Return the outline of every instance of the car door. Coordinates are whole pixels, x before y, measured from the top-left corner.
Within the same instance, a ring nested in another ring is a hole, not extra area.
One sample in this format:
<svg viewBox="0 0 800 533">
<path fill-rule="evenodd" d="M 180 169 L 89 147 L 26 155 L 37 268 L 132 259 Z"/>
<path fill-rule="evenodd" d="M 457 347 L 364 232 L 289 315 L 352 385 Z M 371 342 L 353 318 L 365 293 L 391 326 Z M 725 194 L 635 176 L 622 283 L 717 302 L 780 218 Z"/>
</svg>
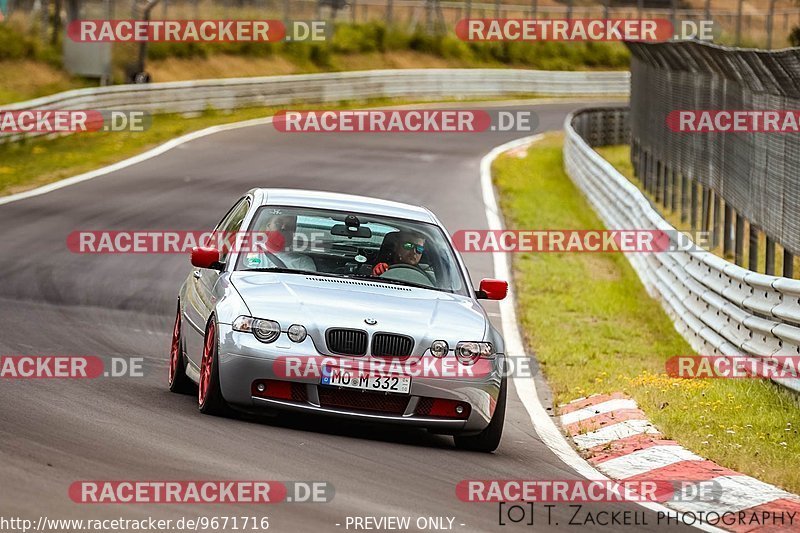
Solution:
<svg viewBox="0 0 800 533">
<path fill-rule="evenodd" d="M 221 274 L 219 270 L 193 267 L 187 286 L 184 310 L 187 324 L 184 330 L 187 354 L 191 362 L 198 368 L 202 357 L 205 331 L 206 324 L 217 303 L 214 294 L 214 288 Z M 215 236 L 221 234 L 226 236 L 233 235 L 241 229 L 242 223 L 250 209 L 251 203 L 249 198 L 245 197 L 235 204 L 213 231 Z M 220 262 L 227 264 L 232 252 L 230 246 L 220 250 Z M 211 241 L 215 243 L 219 240 L 214 237 Z"/>
</svg>

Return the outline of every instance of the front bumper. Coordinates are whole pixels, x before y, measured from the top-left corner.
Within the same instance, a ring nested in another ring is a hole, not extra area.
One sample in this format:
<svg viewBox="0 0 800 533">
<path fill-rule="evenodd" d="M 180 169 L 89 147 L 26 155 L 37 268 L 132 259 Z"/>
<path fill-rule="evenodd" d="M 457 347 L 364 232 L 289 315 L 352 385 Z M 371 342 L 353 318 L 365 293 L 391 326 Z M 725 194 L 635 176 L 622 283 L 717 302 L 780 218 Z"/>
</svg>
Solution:
<svg viewBox="0 0 800 533">
<path fill-rule="evenodd" d="M 353 406 L 331 405 L 324 400 L 331 392 L 340 388 L 320 385 L 319 375 L 286 377 L 275 362 L 283 358 L 326 358 L 343 361 L 362 360 L 366 358 L 332 357 L 319 354 L 309 337 L 302 343 L 294 343 L 283 337 L 274 343 L 268 344 L 261 343 L 250 334 L 233 331 L 229 324 L 219 324 L 219 375 L 222 394 L 227 402 L 244 408 L 255 409 L 261 408 L 315 414 L 368 421 L 421 427 L 444 433 L 472 434 L 482 431 L 491 420 L 500 391 L 502 356 L 491 362 L 491 370 L 482 376 L 434 377 L 412 374 L 410 394 L 404 407 L 387 412 L 372 408 L 368 410 Z M 303 394 L 292 400 L 260 397 L 254 394 L 251 388 L 254 380 L 277 380 L 295 382 Z M 442 399 L 468 403 L 471 409 L 467 418 L 427 416 L 423 404 L 431 399 Z M 359 394 L 358 390 L 346 389 L 346 394 Z M 366 396 L 380 393 L 365 392 Z"/>
</svg>

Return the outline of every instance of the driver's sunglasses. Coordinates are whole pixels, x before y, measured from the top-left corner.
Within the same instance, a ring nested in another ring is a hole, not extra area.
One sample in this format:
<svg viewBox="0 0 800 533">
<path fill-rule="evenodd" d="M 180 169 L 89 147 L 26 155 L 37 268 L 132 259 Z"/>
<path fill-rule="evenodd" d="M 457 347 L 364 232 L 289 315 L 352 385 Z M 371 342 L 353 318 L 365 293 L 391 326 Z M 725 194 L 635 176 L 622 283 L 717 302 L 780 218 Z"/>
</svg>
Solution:
<svg viewBox="0 0 800 533">
<path fill-rule="evenodd" d="M 402 247 L 406 250 L 414 250 L 419 254 L 423 254 L 425 249 L 423 245 L 419 245 L 411 242 L 405 242 Z"/>
</svg>

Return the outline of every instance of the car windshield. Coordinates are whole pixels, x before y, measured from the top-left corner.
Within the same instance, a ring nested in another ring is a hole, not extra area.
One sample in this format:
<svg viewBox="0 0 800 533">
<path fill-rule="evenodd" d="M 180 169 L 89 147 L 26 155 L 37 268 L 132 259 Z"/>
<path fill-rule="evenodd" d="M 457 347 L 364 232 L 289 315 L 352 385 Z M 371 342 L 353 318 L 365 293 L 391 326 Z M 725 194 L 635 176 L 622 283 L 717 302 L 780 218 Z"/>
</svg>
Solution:
<svg viewBox="0 0 800 533">
<path fill-rule="evenodd" d="M 249 229 L 253 233 L 265 233 L 269 235 L 268 243 L 245 251 L 239 255 L 236 271 L 274 271 L 294 273 L 307 273 L 363 279 L 432 289 L 465 295 L 465 283 L 453 251 L 441 228 L 433 224 L 368 214 L 299 207 L 264 206 L 258 210 Z"/>
</svg>

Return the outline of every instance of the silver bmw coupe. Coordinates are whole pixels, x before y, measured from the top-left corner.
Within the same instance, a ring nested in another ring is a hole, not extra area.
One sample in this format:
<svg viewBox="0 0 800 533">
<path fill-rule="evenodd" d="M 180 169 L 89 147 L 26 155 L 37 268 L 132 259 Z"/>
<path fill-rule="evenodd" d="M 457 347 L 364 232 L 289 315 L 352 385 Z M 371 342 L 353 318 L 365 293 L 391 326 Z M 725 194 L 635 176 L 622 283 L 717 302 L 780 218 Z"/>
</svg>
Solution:
<svg viewBox="0 0 800 533">
<path fill-rule="evenodd" d="M 508 288 L 506 281 L 483 279 L 476 290 L 446 230 L 433 213 L 422 207 L 371 198 L 325 192 L 281 189 L 253 189 L 238 201 L 221 220 L 202 247 L 192 249 L 192 270 L 180 288 L 170 354 L 169 389 L 179 393 L 197 393 L 200 412 L 222 416 L 234 410 L 295 412 L 422 427 L 436 433 L 453 435 L 457 447 L 490 453 L 499 446 L 503 430 L 506 400 L 503 341 L 478 299 L 503 300 Z"/>
</svg>

